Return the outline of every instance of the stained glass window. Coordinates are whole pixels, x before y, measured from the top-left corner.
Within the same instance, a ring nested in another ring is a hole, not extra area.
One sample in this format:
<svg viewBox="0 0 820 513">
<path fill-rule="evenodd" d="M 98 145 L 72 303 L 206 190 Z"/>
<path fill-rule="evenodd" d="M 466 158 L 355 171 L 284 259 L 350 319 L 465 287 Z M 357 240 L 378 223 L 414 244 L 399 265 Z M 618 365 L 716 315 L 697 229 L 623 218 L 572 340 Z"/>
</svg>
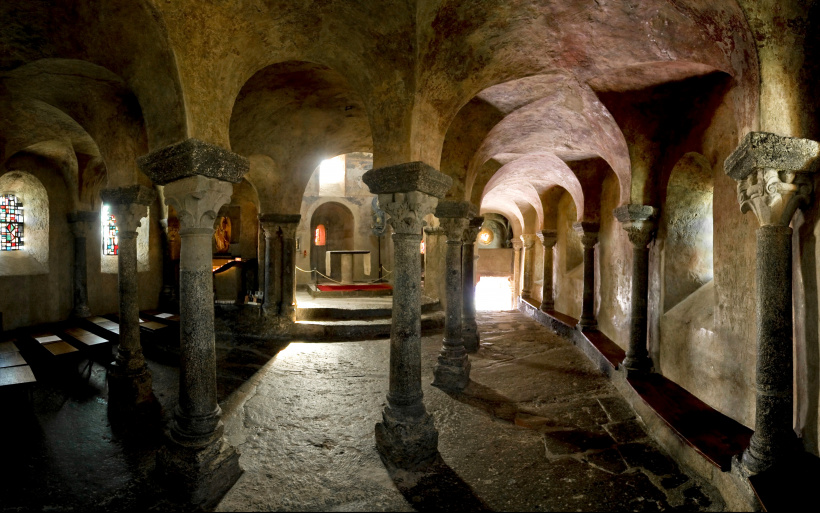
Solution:
<svg viewBox="0 0 820 513">
<path fill-rule="evenodd" d="M 102 232 L 103 254 L 106 255 L 118 255 L 118 230 L 116 224 L 116 220 L 115 215 L 111 214 L 110 209 L 107 205 L 103 205 L 101 214 L 102 224 Z"/>
<path fill-rule="evenodd" d="M 18 250 L 22 249 L 23 243 L 24 217 L 22 204 L 16 196 L 8 194 L 0 196 L 0 250 L 5 251 Z"/>
<path fill-rule="evenodd" d="M 321 224 L 316 227 L 315 232 L 314 244 L 317 246 L 324 246 L 326 243 L 326 231 L 324 225 Z"/>
</svg>

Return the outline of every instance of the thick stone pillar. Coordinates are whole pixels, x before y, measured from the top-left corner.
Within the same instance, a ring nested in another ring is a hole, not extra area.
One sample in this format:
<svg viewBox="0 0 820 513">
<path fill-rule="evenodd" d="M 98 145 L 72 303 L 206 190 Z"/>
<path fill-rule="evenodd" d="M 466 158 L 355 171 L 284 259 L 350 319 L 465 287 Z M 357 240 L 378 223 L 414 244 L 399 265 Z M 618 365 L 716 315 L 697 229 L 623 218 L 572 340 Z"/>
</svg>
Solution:
<svg viewBox="0 0 820 513">
<path fill-rule="evenodd" d="M 582 315 L 578 325 L 580 329 L 594 329 L 597 325 L 594 310 L 595 278 L 595 268 L 594 264 L 595 250 L 595 246 L 598 241 L 598 237 L 599 225 L 596 223 L 584 222 L 574 223 L 573 228 L 578 232 L 582 239 L 584 264 L 583 287 Z"/>
<path fill-rule="evenodd" d="M 160 224 L 163 232 L 162 237 L 163 269 L 162 273 L 163 279 L 163 285 L 160 293 L 159 306 L 166 311 L 174 312 L 178 312 L 179 308 L 179 304 L 177 294 L 175 266 L 172 251 L 172 237 L 178 237 L 178 226 L 169 226 L 168 219 L 161 219 Z"/>
<path fill-rule="evenodd" d="M 480 338 L 476 321 L 475 296 L 475 242 L 484 220 L 484 217 L 475 217 L 470 222 L 464 233 L 462 249 L 462 266 L 463 280 L 462 284 L 463 298 L 462 337 L 465 349 L 470 353 L 476 352 L 479 348 Z"/>
<path fill-rule="evenodd" d="M 92 315 L 88 306 L 87 275 L 87 238 L 89 226 L 100 225 L 99 212 L 79 211 L 68 214 L 68 222 L 74 238 L 73 308 L 70 316 L 77 318 L 86 318 Z"/>
<path fill-rule="evenodd" d="M 377 424 L 375 431 L 377 448 L 386 464 L 403 469 L 416 469 L 431 464 L 437 456 L 438 433 L 422 402 L 421 375 L 421 281 L 419 261 L 419 249 L 424 216 L 434 211 L 439 198 L 443 197 L 452 184 L 452 179 L 421 162 L 404 164 L 370 170 L 362 176 L 371 192 L 378 195 L 380 205 L 390 217 L 389 221 L 394 231 L 394 287 L 390 350 L 390 372 L 387 405 L 383 411 L 383 421 Z"/>
<path fill-rule="evenodd" d="M 523 281 L 521 296 L 524 298 L 531 298 L 533 282 L 534 256 L 534 245 L 537 238 L 535 234 L 524 234 L 520 236 L 523 246 L 523 265 L 522 263 Z"/>
<path fill-rule="evenodd" d="M 554 268 L 553 257 L 553 249 L 557 241 L 557 230 L 548 229 L 542 231 L 537 234 L 542 243 L 544 250 L 544 257 L 543 261 L 544 275 L 542 291 L 542 301 L 540 305 L 540 310 L 545 312 L 550 310 L 554 310 L 554 300 L 553 277 Z"/>
<path fill-rule="evenodd" d="M 522 266 L 521 253 L 523 246 L 523 242 L 520 240 L 511 240 L 514 252 L 513 267 L 512 271 L 513 277 L 513 307 L 518 308 L 520 302 L 521 292 L 521 270 Z"/>
<path fill-rule="evenodd" d="M 282 240 L 282 296 L 280 312 L 281 316 L 293 322 L 296 320 L 296 279 L 295 275 L 296 255 L 296 233 L 301 215 L 283 215 L 279 224 Z"/>
<path fill-rule="evenodd" d="M 742 213 L 752 211 L 758 219 L 756 282 L 757 343 L 755 431 L 740 463 L 747 473 L 758 473 L 790 458 L 797 447 L 797 439 L 793 427 L 793 378 L 792 271 L 792 229 L 788 226 L 796 209 L 807 205 L 813 192 L 813 174 L 820 162 L 820 144 L 811 140 L 777 136 L 769 133 L 753 132 L 748 134 L 724 164 L 727 175 L 738 181 L 738 197 Z"/>
<path fill-rule="evenodd" d="M 278 315 L 281 307 L 281 288 L 279 284 L 281 280 L 281 266 L 276 264 L 281 264 L 281 240 L 278 232 L 279 228 L 278 224 L 268 219 L 270 214 L 259 214 L 260 224 L 264 232 L 264 239 L 265 243 L 264 258 L 262 265 L 264 279 L 263 282 L 263 310 L 268 315 Z M 279 258 L 276 257 L 278 252 Z"/>
<path fill-rule="evenodd" d="M 143 355 L 140 338 L 139 299 L 137 261 L 137 230 L 140 226 L 142 218 L 148 216 L 148 206 L 156 200 L 156 192 L 151 188 L 137 185 L 106 190 L 101 191 L 102 202 L 108 204 L 115 219 L 119 240 L 118 259 L 119 309 L 119 341 L 116 358 L 108 374 L 109 392 L 109 404 L 118 409 L 134 407 L 154 400 L 151 376 Z"/>
<path fill-rule="evenodd" d="M 648 283 L 648 245 L 655 236 L 657 209 L 647 205 L 630 204 L 619 207 L 614 210 L 615 217 L 621 222 L 633 246 L 633 254 L 630 329 L 630 335 L 629 346 L 622 364 L 627 373 L 638 373 L 651 371 L 653 365 L 647 349 L 647 305 Z"/>
<path fill-rule="evenodd" d="M 461 254 L 464 232 L 470 221 L 477 213 L 477 208 L 468 202 L 443 201 L 438 204 L 435 214 L 447 236 L 447 249 L 445 263 L 446 269 L 445 274 L 447 302 L 446 307 L 445 330 L 441 352 L 434 370 L 435 377 L 433 385 L 448 390 L 462 390 L 469 382 L 470 363 L 467 356 L 462 337 L 462 254 Z"/>
<path fill-rule="evenodd" d="M 425 269 L 424 294 L 429 297 L 440 301 L 442 305 L 446 304 L 444 280 L 445 271 L 444 266 L 446 247 L 446 236 L 442 227 L 427 227 L 423 229 L 427 236 L 427 243 L 425 253 Z"/>
<path fill-rule="evenodd" d="M 217 402 L 212 255 L 213 224 L 220 207 L 229 201 L 233 191 L 231 182 L 238 183 L 249 167 L 247 159 L 223 149 L 191 138 L 182 143 L 161 149 L 138 160 L 141 169 L 155 183 L 165 185 L 165 203 L 174 207 L 180 220 L 181 251 L 180 262 L 180 370 L 179 398 L 170 430 L 170 439 L 159 455 L 158 465 L 170 490 L 183 495 L 185 502 L 207 508 L 214 504 L 241 475 L 237 451 L 224 441 L 220 409 Z"/>
</svg>

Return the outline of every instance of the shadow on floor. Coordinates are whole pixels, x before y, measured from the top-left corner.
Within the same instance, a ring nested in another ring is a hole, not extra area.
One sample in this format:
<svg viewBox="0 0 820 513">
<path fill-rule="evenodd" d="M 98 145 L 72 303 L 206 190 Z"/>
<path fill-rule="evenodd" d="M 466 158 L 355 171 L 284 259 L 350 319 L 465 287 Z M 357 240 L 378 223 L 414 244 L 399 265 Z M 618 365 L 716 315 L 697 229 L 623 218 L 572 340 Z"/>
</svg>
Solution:
<svg viewBox="0 0 820 513">
<path fill-rule="evenodd" d="M 411 472 L 387 469 L 391 478 L 399 491 L 416 510 L 421 512 L 434 511 L 492 511 L 477 495 L 473 490 L 440 456 L 423 472 Z"/>
</svg>

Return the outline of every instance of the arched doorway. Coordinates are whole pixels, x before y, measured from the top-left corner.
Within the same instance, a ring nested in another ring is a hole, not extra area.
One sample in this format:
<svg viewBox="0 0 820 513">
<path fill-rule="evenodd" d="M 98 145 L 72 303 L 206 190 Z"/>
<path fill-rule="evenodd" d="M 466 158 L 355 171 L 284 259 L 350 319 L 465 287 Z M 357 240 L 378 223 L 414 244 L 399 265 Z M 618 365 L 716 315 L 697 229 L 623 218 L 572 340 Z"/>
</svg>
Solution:
<svg viewBox="0 0 820 513">
<path fill-rule="evenodd" d="M 326 258 L 327 251 L 344 250 L 354 250 L 354 218 L 352 212 L 343 204 L 336 202 L 328 202 L 319 206 L 314 212 L 311 219 L 311 267 L 318 270 L 321 274 L 327 275 Z M 324 279 L 319 275 L 319 282 Z M 340 269 L 333 269 L 334 273 Z M 333 277 L 337 280 L 341 277 Z"/>
</svg>

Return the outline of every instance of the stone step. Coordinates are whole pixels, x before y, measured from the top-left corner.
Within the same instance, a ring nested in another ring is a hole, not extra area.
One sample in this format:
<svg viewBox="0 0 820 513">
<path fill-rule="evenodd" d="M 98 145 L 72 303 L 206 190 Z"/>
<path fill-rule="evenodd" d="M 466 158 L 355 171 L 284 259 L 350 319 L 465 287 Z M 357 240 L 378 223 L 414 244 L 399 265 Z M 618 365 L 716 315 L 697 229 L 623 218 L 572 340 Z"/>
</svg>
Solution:
<svg viewBox="0 0 820 513">
<path fill-rule="evenodd" d="M 384 319 L 356 320 L 316 321 L 297 321 L 292 332 L 292 340 L 297 341 L 323 341 L 327 342 L 351 340 L 366 340 L 390 337 L 391 318 Z M 435 334 L 443 329 L 445 320 L 445 312 L 437 311 L 422 314 L 421 329 L 423 336 Z"/>
<path fill-rule="evenodd" d="M 328 321 L 384 319 L 390 320 L 392 313 L 392 308 L 388 307 L 367 308 L 339 307 L 312 307 L 310 308 L 298 308 L 296 313 L 297 317 L 297 321 Z M 429 299 L 422 304 L 421 310 L 422 314 L 432 313 L 441 310 L 441 303 L 437 300 Z"/>
</svg>

